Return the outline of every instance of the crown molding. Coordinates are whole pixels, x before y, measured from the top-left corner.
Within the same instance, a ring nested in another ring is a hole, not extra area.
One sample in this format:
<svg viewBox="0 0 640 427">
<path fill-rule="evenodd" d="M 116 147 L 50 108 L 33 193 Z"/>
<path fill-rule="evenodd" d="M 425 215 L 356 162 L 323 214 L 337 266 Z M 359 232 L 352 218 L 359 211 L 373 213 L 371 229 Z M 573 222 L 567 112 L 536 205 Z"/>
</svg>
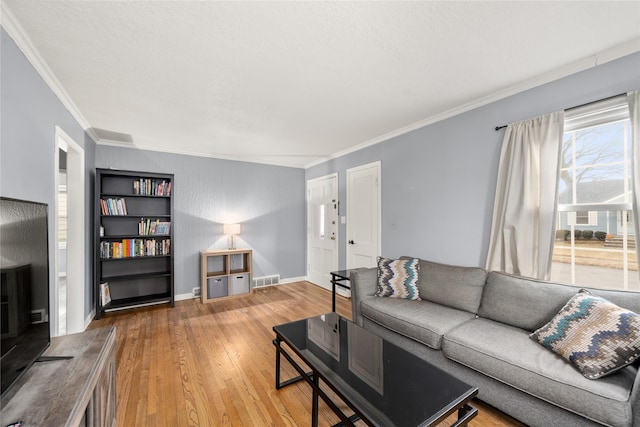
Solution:
<svg viewBox="0 0 640 427">
<path fill-rule="evenodd" d="M 85 124 L 89 127 L 84 127 L 84 124 L 83 126 L 85 131 L 93 141 L 97 144 L 100 142 L 100 139 L 93 129 L 93 127 L 89 126 L 91 125 L 87 123 Z"/>
<path fill-rule="evenodd" d="M 593 55 L 571 63 L 504 89 L 488 96 L 480 98 L 462 105 L 392 131 L 333 154 L 324 158 L 305 165 L 305 170 L 325 162 L 354 152 L 432 124 L 458 115 L 525 91 L 579 72 L 586 70 L 640 51 L 640 38 L 636 38 L 629 41 Z"/>
<path fill-rule="evenodd" d="M 98 141 L 97 137 L 94 132 L 88 130 L 92 127 L 83 115 L 73 101 L 39 53 L 29 37 L 15 17 L 13 13 L 3 1 L 0 6 L 0 23 L 5 30 L 38 73 L 56 96 L 88 135 L 96 142 Z"/>
<path fill-rule="evenodd" d="M 265 161 L 258 158 L 209 155 L 192 152 L 134 147 L 113 142 L 101 141 L 73 101 L 39 53 L 22 27 L 6 4 L 1 1 L 0 6 L 0 23 L 38 73 L 49 87 L 93 141 L 101 145 L 107 145 L 194 156 L 215 158 L 236 161 L 306 169 L 366 148 L 429 125 L 455 116 L 564 77 L 640 51 L 640 38 L 636 38 L 627 42 L 527 80 L 497 92 L 400 128 L 309 163 L 301 167 L 281 162 Z"/>
<path fill-rule="evenodd" d="M 98 140 L 96 144 L 98 146 L 112 146 L 114 147 L 148 151 L 162 153 L 181 155 L 205 158 L 211 158 L 215 159 L 259 164 L 263 165 L 285 167 L 297 169 L 304 169 L 304 166 L 297 165 L 288 163 L 262 159 L 258 157 L 221 155 L 208 154 L 183 150 L 166 149 L 153 147 L 147 147 L 114 141 L 106 140 Z"/>
</svg>

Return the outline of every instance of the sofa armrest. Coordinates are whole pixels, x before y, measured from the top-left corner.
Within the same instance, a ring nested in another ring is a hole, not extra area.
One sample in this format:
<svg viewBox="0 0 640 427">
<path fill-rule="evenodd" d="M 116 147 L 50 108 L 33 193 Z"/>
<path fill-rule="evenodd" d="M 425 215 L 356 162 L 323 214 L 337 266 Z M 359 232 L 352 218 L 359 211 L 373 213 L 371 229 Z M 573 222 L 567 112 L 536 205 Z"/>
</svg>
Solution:
<svg viewBox="0 0 640 427">
<path fill-rule="evenodd" d="M 363 321 L 360 309 L 360 303 L 366 299 L 373 298 L 377 289 L 377 268 L 363 269 L 351 272 L 350 280 L 352 309 L 352 317 L 354 322 L 363 327 Z"/>
</svg>

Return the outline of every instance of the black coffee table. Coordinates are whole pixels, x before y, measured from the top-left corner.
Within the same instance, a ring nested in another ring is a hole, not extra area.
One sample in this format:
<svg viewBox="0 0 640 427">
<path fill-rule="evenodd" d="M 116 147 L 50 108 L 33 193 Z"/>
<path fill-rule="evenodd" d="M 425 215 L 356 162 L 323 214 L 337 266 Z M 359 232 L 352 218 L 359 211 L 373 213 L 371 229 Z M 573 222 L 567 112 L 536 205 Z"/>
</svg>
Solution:
<svg viewBox="0 0 640 427">
<path fill-rule="evenodd" d="M 477 415 L 477 409 L 468 404 L 479 390 L 467 384 L 438 368 L 374 334 L 335 313 L 329 313 L 324 315 L 274 326 L 276 337 L 273 342 L 276 348 L 275 380 L 276 390 L 304 379 L 312 388 L 312 426 L 316 427 L 318 422 L 318 403 L 320 398 L 342 419 L 338 425 L 351 425 L 359 419 L 372 426 L 435 426 L 457 410 L 459 419 L 453 426 L 464 426 Z M 280 382 L 280 356 L 285 357 L 298 372 L 299 376 Z M 352 415 L 346 415 L 325 391 L 327 386 L 354 411 Z M 303 361 L 302 366 L 293 358 L 293 353 Z"/>
</svg>

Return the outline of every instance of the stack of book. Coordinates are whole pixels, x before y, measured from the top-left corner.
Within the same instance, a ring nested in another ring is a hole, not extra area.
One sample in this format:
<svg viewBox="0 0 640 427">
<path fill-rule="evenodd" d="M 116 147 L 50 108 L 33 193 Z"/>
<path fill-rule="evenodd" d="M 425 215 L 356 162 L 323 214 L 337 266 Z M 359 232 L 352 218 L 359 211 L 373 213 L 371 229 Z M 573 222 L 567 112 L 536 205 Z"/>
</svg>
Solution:
<svg viewBox="0 0 640 427">
<path fill-rule="evenodd" d="M 170 233 L 171 222 L 163 222 L 158 219 L 154 220 L 142 218 L 141 219 L 138 226 L 138 235 L 169 235 Z"/>
<path fill-rule="evenodd" d="M 101 209 L 102 215 L 128 215 L 125 199 L 121 198 L 107 198 L 100 200 L 101 205 Z"/>
<path fill-rule="evenodd" d="M 143 195 L 166 196 L 170 196 L 171 192 L 171 188 L 172 184 L 164 180 L 161 181 L 157 180 L 140 178 L 139 180 L 133 180 L 133 191 L 135 195 Z"/>
</svg>

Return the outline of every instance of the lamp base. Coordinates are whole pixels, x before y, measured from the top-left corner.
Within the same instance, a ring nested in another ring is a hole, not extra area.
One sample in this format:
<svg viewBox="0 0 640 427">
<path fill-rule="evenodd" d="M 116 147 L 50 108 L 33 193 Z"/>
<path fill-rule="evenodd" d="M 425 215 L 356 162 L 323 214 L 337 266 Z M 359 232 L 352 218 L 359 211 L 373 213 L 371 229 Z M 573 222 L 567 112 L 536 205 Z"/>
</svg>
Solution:
<svg viewBox="0 0 640 427">
<path fill-rule="evenodd" d="M 235 244 L 235 239 L 233 235 L 230 235 L 228 241 L 228 249 L 230 250 L 234 250 L 236 249 Z"/>
</svg>

